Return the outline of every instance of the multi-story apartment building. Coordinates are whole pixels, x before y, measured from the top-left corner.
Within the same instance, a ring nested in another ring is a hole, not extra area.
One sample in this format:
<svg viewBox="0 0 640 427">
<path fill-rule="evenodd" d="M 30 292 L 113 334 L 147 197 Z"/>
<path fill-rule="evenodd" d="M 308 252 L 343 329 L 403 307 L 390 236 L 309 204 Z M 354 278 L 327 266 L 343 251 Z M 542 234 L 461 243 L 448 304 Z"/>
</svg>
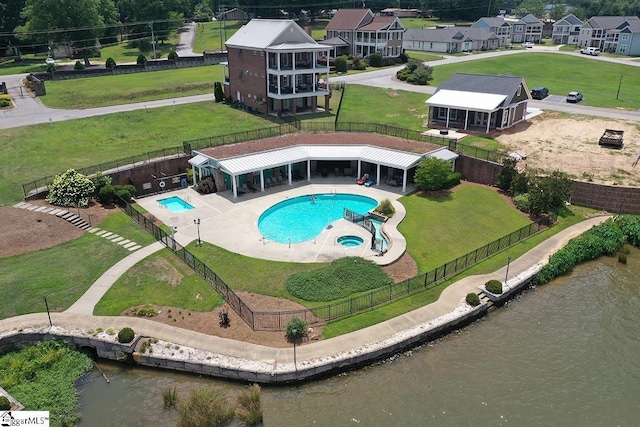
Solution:
<svg viewBox="0 0 640 427">
<path fill-rule="evenodd" d="M 584 22 L 572 14 L 569 14 L 553 24 L 552 40 L 553 44 L 562 44 L 577 45 L 581 28 L 584 24 Z"/>
<path fill-rule="evenodd" d="M 578 39 L 578 47 L 595 47 L 604 52 L 612 52 L 624 54 L 637 54 L 639 47 L 634 49 L 630 42 L 632 40 L 637 40 L 637 35 L 640 34 L 640 18 L 636 16 L 597 16 L 590 18 L 582 27 Z"/>
<path fill-rule="evenodd" d="M 403 36 L 405 29 L 397 16 L 375 16 L 370 9 L 339 9 L 326 27 L 328 39 L 341 38 L 350 44 L 349 53 L 355 56 L 366 57 L 373 53 L 378 53 L 385 57 L 399 56 L 402 51 Z"/>
<path fill-rule="evenodd" d="M 510 23 L 499 17 L 482 17 L 470 27 L 485 29 L 494 33 L 498 37 L 499 41 L 499 46 L 505 46 L 509 44 L 511 39 L 511 35 L 512 27 Z"/>
<path fill-rule="evenodd" d="M 519 44 L 519 43 L 528 42 L 538 43 L 542 40 L 543 28 L 543 22 L 530 13 L 513 24 L 511 42 Z"/>
<path fill-rule="evenodd" d="M 330 94 L 328 83 L 329 68 L 326 60 L 331 47 L 319 44 L 292 20 L 254 19 L 240 28 L 227 42 L 228 62 L 225 71 L 225 95 L 249 110 L 278 115 L 288 114 L 295 115 L 302 112 L 314 112 L 318 110 L 318 97 L 324 97 L 324 108 L 328 111 Z"/>
</svg>

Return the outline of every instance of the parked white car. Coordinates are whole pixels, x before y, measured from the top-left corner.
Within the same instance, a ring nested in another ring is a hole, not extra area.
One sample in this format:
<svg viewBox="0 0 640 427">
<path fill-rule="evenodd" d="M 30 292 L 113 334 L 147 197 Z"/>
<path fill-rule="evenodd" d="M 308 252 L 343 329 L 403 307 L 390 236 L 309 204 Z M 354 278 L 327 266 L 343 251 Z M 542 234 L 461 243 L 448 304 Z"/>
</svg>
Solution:
<svg viewBox="0 0 640 427">
<path fill-rule="evenodd" d="M 532 48 L 534 47 L 534 43 L 532 42 L 524 42 L 526 43 L 522 43 L 522 47 L 528 48 Z"/>
<path fill-rule="evenodd" d="M 50 66 L 51 65 L 55 65 L 56 63 L 54 59 L 50 57 L 48 58 L 47 58 L 45 62 L 46 64 L 46 65 Z"/>
<path fill-rule="evenodd" d="M 581 54 L 585 54 L 594 56 L 598 56 L 600 53 L 600 49 L 595 47 L 587 47 L 580 50 Z"/>
</svg>

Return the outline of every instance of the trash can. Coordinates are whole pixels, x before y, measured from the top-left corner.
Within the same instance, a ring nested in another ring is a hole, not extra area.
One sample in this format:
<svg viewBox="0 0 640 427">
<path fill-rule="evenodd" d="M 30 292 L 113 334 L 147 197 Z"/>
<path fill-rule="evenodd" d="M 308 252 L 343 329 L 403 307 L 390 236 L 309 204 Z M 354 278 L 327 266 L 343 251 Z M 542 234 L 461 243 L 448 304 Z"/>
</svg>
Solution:
<svg viewBox="0 0 640 427">
<path fill-rule="evenodd" d="M 449 131 L 448 133 L 448 130 L 442 129 L 444 130 L 440 130 L 440 135 L 448 135 Z"/>
</svg>

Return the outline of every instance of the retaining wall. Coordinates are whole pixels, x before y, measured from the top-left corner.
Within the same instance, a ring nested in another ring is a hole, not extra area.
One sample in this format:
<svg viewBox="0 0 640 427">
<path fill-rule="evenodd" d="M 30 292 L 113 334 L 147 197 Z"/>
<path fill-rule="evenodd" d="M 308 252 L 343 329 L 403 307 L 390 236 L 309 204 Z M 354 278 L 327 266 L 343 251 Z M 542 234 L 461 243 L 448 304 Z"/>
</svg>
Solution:
<svg viewBox="0 0 640 427">
<path fill-rule="evenodd" d="M 586 182 L 573 181 L 570 192 L 572 204 L 600 209 L 615 213 L 640 214 L 640 188 L 636 187 L 626 187 L 598 184 Z"/>
<path fill-rule="evenodd" d="M 499 164 L 463 155 L 459 155 L 461 156 L 456 160 L 455 171 L 461 174 L 462 179 L 469 181 L 486 185 L 493 186 L 496 182 L 497 173 L 501 170 L 502 166 Z"/>
</svg>

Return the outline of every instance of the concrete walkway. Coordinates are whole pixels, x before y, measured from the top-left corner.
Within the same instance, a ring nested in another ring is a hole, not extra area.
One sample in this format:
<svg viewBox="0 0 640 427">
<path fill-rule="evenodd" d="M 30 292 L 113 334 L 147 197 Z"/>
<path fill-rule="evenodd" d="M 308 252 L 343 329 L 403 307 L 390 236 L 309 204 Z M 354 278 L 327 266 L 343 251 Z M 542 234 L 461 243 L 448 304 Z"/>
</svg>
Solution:
<svg viewBox="0 0 640 427">
<path fill-rule="evenodd" d="M 294 354 L 292 348 L 275 348 L 227 339 L 173 327 L 142 318 L 94 316 L 90 314 L 93 307 L 108 288 L 121 274 L 145 256 L 163 247 L 158 242 L 140 250 L 113 267 L 75 304 L 64 313 L 51 313 L 54 326 L 83 331 L 90 329 L 111 327 L 120 328 L 127 326 L 132 327 L 136 333 L 180 345 L 235 359 L 236 369 L 250 369 L 253 362 L 281 365 L 293 363 Z M 302 345 L 297 348 L 298 367 L 306 365 L 316 365 L 325 361 L 347 360 L 355 354 L 377 350 L 391 342 L 408 339 L 415 330 L 458 308 L 468 292 L 475 292 L 489 279 L 503 280 L 506 272 L 506 266 L 494 273 L 464 278 L 446 288 L 436 302 L 370 327 L 334 338 Z M 509 268 L 509 285 L 532 276 L 547 261 L 549 256 L 565 245 L 571 239 L 603 221 L 609 217 L 598 217 L 584 221 L 558 233 L 517 259 L 511 262 Z M 47 313 L 36 313 L 0 320 L 0 336 L 27 328 L 48 328 Z"/>
</svg>

